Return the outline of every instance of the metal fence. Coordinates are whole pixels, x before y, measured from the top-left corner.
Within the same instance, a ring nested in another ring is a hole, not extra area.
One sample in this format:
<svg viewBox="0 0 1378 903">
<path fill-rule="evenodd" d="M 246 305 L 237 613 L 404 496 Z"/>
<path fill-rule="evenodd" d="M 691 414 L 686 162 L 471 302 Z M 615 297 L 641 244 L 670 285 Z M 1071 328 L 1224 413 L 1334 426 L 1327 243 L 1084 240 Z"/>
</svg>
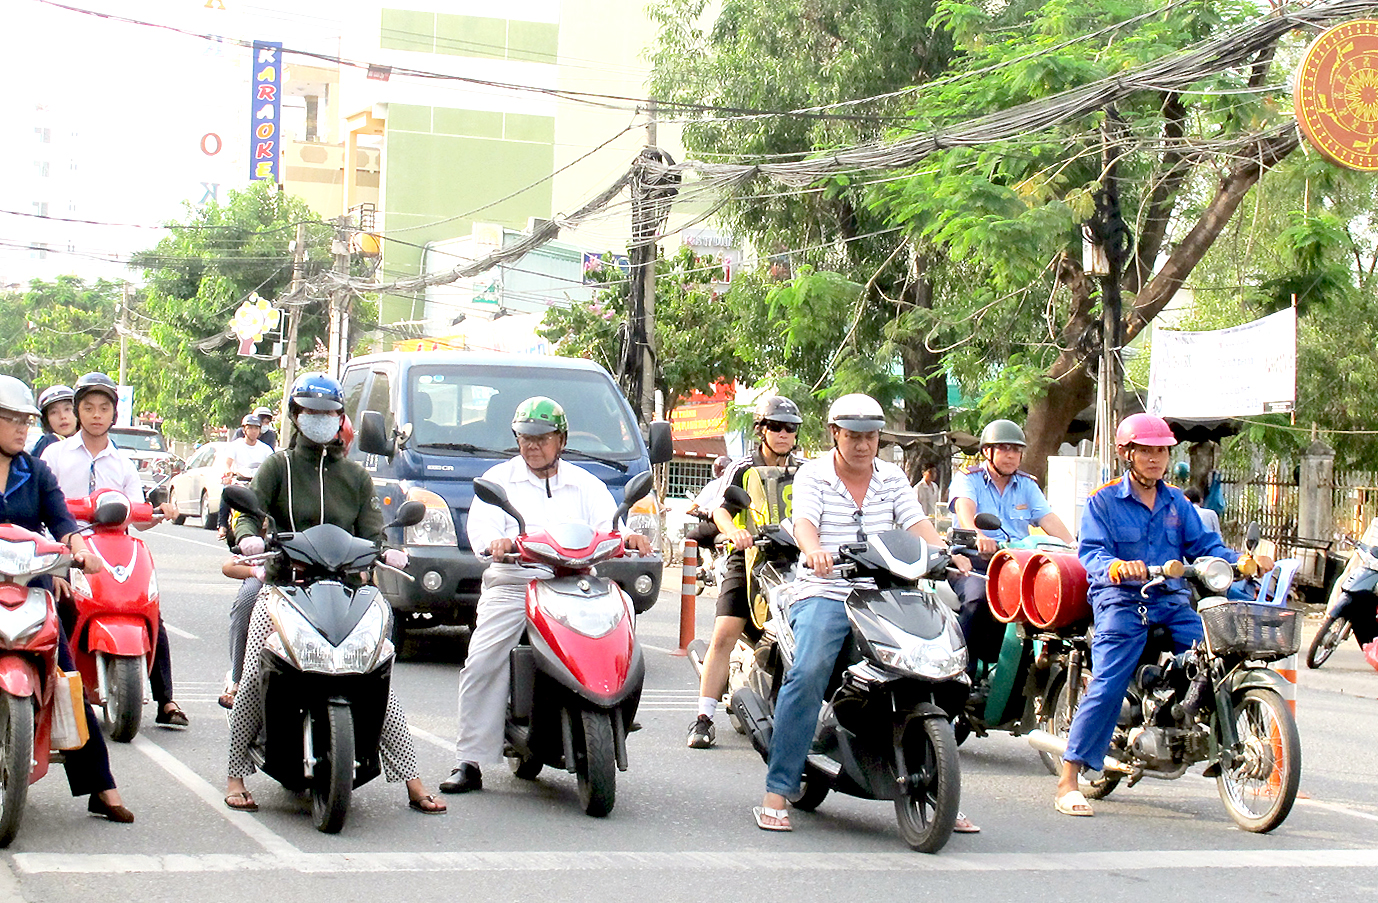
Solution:
<svg viewBox="0 0 1378 903">
<path fill-rule="evenodd" d="M 1299 502 L 1299 487 L 1293 471 L 1275 465 L 1261 472 L 1221 471 L 1221 488 L 1225 498 L 1225 510 L 1221 517 L 1222 535 L 1228 544 L 1238 548 L 1250 523 L 1260 524 L 1262 538 L 1273 541 L 1281 552 L 1296 545 Z"/>
</svg>

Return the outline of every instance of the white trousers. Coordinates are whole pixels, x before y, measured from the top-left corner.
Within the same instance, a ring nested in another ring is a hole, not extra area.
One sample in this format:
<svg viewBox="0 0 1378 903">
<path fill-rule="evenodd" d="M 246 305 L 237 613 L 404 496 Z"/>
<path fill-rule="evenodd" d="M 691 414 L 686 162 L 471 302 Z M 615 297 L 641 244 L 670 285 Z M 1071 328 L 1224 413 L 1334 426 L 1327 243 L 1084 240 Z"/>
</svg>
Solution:
<svg viewBox="0 0 1378 903">
<path fill-rule="evenodd" d="M 527 584 L 532 580 L 551 576 L 548 570 L 493 563 L 485 572 L 476 614 L 476 625 L 471 636 L 465 663 L 460 676 L 458 696 L 458 735 L 456 743 L 456 763 L 471 762 L 483 765 L 501 762 L 504 739 L 504 728 L 510 689 L 510 653 L 519 641 L 526 626 L 525 601 Z"/>
</svg>

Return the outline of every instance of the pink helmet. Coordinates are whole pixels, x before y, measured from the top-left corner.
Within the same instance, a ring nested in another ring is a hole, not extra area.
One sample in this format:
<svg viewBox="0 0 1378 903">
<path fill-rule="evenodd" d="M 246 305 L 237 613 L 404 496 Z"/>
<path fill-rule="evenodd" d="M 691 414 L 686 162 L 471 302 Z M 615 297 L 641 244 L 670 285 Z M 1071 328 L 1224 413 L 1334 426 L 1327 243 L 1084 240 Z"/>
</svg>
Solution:
<svg viewBox="0 0 1378 903">
<path fill-rule="evenodd" d="M 1177 441 L 1170 426 L 1162 418 L 1145 413 L 1138 413 L 1125 418 L 1118 426 L 1116 434 L 1116 447 L 1121 448 L 1134 444 L 1145 446 L 1172 447 L 1176 445 Z"/>
</svg>

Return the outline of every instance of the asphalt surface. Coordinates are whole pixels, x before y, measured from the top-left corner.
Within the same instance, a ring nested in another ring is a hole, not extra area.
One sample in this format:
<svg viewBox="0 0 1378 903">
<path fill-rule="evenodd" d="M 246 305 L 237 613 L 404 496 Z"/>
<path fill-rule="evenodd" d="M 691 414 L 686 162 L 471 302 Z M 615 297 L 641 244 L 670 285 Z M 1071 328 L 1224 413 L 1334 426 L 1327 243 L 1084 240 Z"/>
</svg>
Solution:
<svg viewBox="0 0 1378 903">
<path fill-rule="evenodd" d="M 1372 889 L 1378 863 L 1378 677 L 1351 642 L 1321 672 L 1302 672 L 1297 712 L 1304 750 L 1303 795 L 1289 819 L 1273 835 L 1252 835 L 1233 826 L 1210 781 L 1193 774 L 1175 782 L 1145 781 L 1097 803 L 1095 819 L 1062 818 L 1052 808 L 1054 782 L 1023 740 L 1006 736 L 970 739 L 962 748 L 963 808 L 983 829 L 979 835 L 957 836 L 936 856 L 912 853 L 898 840 L 891 804 L 832 796 L 813 814 L 796 813 L 791 835 L 758 831 L 749 814 L 763 791 L 764 764 L 722 718 L 714 750 L 688 750 L 683 739 L 696 710 L 697 684 L 678 647 L 678 571 L 668 570 L 660 603 L 638 621 L 648 667 L 640 731 L 629 738 L 630 770 L 618 775 L 616 808 L 607 819 L 590 819 L 578 809 L 574 777 L 547 769 L 536 782 L 521 781 L 501 767 L 487 770 L 482 793 L 446 797 L 450 812 L 430 817 L 406 809 L 404 788 L 377 780 L 358 790 L 342 834 L 321 835 L 309 824 L 309 804 L 260 774 L 248 780 L 262 810 L 256 814 L 232 813 L 222 804 L 227 726 L 216 700 L 227 664 L 226 616 L 236 585 L 218 574 L 225 548 L 193 521 L 144 533 L 157 563 L 165 617 L 171 628 L 177 696 L 193 723 L 184 731 L 155 728 L 150 704 L 139 738 L 111 749 L 115 774 L 137 823 L 124 827 L 86 816 L 84 802 L 70 798 L 60 768 L 32 787 L 20 835 L 0 857 L 0 900 L 71 901 L 86 898 L 241 901 L 288 895 L 299 901 L 371 900 L 401 892 L 410 900 L 474 899 L 693 900 L 724 894 L 803 901 L 930 895 L 954 899 L 1064 900 L 1072 896 L 1171 893 L 1226 900 L 1285 899 Z M 433 788 L 451 769 L 457 678 L 465 637 L 452 628 L 418 635 L 413 659 L 396 666 L 395 683 L 409 715 L 425 780 Z M 713 603 L 711 590 L 697 601 L 697 636 L 709 636 Z"/>
</svg>

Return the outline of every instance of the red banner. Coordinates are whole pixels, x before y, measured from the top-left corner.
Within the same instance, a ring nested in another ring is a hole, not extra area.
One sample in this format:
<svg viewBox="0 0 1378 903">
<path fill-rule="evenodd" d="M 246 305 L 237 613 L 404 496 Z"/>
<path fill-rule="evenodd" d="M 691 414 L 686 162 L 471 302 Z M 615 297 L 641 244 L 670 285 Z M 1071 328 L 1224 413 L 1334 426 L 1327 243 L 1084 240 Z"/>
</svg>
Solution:
<svg viewBox="0 0 1378 903">
<path fill-rule="evenodd" d="M 723 435 L 727 430 L 726 402 L 684 405 L 671 409 L 670 416 L 673 438 L 677 440 L 715 437 Z"/>
</svg>

